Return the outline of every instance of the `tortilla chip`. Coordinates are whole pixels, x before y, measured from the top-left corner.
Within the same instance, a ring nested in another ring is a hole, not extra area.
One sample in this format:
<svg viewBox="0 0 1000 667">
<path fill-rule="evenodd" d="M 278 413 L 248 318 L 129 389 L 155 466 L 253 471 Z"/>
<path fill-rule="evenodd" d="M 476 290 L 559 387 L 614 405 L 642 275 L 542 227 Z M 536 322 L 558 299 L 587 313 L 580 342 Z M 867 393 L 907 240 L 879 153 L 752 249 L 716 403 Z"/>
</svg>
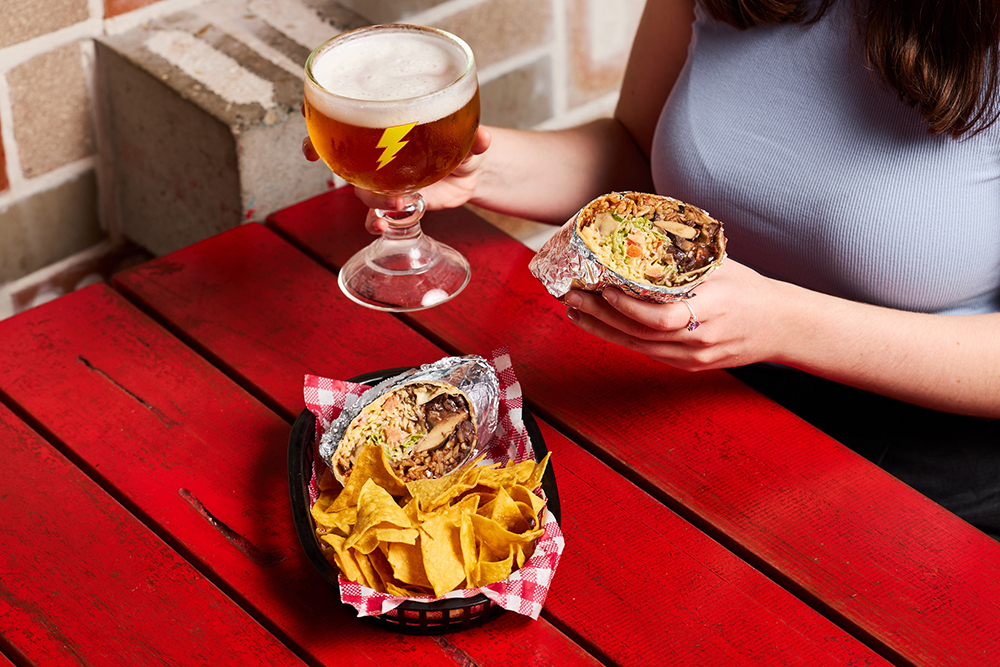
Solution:
<svg viewBox="0 0 1000 667">
<path fill-rule="evenodd" d="M 420 511 L 429 512 L 446 504 L 466 491 L 476 486 L 478 478 L 487 467 L 477 465 L 486 455 L 482 455 L 470 463 L 440 478 L 430 478 L 417 480 L 406 483 L 406 490 L 419 504 Z"/>
<path fill-rule="evenodd" d="M 498 561 L 481 561 L 477 563 L 476 568 L 475 582 L 474 586 L 478 587 L 483 586 L 507 579 L 513 570 L 514 556 L 513 551 L 504 560 Z"/>
<path fill-rule="evenodd" d="M 407 585 L 432 590 L 431 584 L 424 569 L 422 552 L 420 544 L 409 544 L 398 542 L 387 545 L 385 553 L 387 560 L 392 568 L 394 578 Z"/>
<path fill-rule="evenodd" d="M 420 526 L 421 536 L 420 541 L 426 575 L 434 591 L 435 597 L 439 597 L 457 588 L 466 578 L 462 549 L 460 523 L 449 522 L 444 516 L 434 515 Z"/>
<path fill-rule="evenodd" d="M 504 559 L 510 554 L 512 545 L 518 544 L 523 545 L 530 544 L 542 536 L 544 532 L 544 528 L 527 531 L 519 534 L 508 531 L 491 519 L 477 515 L 471 515 L 477 537 L 480 541 L 481 549 L 481 558 L 483 549 L 490 554 L 489 560 L 495 561 Z"/>
<path fill-rule="evenodd" d="M 342 490 L 327 511 L 337 511 L 350 506 L 358 504 L 358 498 L 365 483 L 370 480 L 383 489 L 390 495 L 399 497 L 406 493 L 405 485 L 390 467 L 384 453 L 381 448 L 373 445 L 369 445 L 362 448 L 352 470 L 352 474 L 348 477 Z"/>
<path fill-rule="evenodd" d="M 345 538 L 337 535 L 328 534 L 321 536 L 320 539 L 331 547 L 327 552 L 332 551 L 335 564 L 346 579 L 356 582 L 364 584 L 364 577 L 360 570 L 353 552 L 344 547 Z"/>
<path fill-rule="evenodd" d="M 377 544 L 377 533 L 373 533 L 376 529 L 384 531 L 394 529 L 408 529 L 414 531 L 414 541 L 416 534 L 406 513 L 386 490 L 376 484 L 374 480 L 368 479 L 363 485 L 358 498 L 358 508 L 357 521 L 345 544 L 348 549 L 360 543 L 364 546 L 364 553 L 370 553 Z M 375 539 L 375 545 L 371 545 L 371 539 Z"/>
</svg>

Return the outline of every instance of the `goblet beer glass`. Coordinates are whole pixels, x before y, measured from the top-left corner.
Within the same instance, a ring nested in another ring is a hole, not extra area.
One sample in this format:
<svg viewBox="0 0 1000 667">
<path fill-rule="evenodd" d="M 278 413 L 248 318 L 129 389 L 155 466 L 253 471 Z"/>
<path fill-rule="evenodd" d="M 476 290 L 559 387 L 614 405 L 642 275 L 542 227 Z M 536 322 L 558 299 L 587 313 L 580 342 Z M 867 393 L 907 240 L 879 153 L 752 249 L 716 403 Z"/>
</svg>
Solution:
<svg viewBox="0 0 1000 667">
<path fill-rule="evenodd" d="M 305 113 L 311 143 L 330 169 L 349 183 L 393 198 L 396 208 L 374 210 L 388 225 L 388 231 L 352 257 L 339 271 L 339 284 L 346 295 L 358 303 L 375 309 L 398 312 L 418 310 L 442 303 L 460 293 L 471 277 L 468 262 L 455 250 L 426 236 L 419 225 L 425 206 L 419 190 L 451 173 L 469 153 L 480 122 L 479 83 L 472 51 L 464 41 L 444 31 L 427 27 L 397 24 L 372 26 L 343 33 L 315 48 L 305 65 Z"/>
</svg>

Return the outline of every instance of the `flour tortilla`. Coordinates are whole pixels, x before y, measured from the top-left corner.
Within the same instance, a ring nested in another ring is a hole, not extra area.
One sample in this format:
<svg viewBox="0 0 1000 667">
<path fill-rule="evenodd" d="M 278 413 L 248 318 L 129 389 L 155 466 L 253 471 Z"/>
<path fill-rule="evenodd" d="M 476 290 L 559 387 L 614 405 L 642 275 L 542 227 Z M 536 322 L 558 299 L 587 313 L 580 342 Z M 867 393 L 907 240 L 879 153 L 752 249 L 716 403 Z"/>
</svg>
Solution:
<svg viewBox="0 0 1000 667">
<path fill-rule="evenodd" d="M 338 482 L 344 483 L 363 445 L 370 442 L 381 446 L 390 465 L 404 481 L 441 476 L 466 462 L 475 453 L 478 434 L 475 404 L 463 390 L 445 382 L 430 380 L 418 380 L 397 386 L 379 396 L 361 410 L 348 425 L 331 459 L 331 467 Z"/>
</svg>

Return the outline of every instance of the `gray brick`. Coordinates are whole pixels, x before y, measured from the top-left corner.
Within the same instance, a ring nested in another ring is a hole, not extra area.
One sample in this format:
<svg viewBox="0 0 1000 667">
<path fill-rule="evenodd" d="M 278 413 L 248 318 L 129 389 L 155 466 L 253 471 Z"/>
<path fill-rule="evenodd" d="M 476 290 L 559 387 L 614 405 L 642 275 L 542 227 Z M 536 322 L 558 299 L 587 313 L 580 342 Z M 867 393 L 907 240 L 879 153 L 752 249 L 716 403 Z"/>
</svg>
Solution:
<svg viewBox="0 0 1000 667">
<path fill-rule="evenodd" d="M 0 212 L 0 284 L 15 280 L 91 246 L 104 238 L 98 219 L 96 205 L 96 179 L 93 171 L 87 171 L 82 175 L 50 189 L 18 200 Z"/>
<path fill-rule="evenodd" d="M 551 3 L 534 0 L 489 0 L 438 21 L 435 26 L 461 36 L 474 51 L 478 67 L 482 69 L 534 48 L 544 46 L 553 40 Z"/>
<path fill-rule="evenodd" d="M 485 124 L 519 128 L 531 128 L 553 116 L 553 107 L 551 77 L 551 66 L 549 58 L 545 57 L 487 83 L 482 84 L 482 122 Z"/>
</svg>

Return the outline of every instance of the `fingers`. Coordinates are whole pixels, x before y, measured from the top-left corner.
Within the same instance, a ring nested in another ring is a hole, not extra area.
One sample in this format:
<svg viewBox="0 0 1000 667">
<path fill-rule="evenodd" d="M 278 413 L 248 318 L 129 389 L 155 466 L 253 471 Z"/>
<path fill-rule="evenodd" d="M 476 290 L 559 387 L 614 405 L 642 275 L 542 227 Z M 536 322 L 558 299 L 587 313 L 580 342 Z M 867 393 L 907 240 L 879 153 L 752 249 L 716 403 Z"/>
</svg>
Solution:
<svg viewBox="0 0 1000 667">
<path fill-rule="evenodd" d="M 319 155 L 316 151 L 310 139 L 307 135 L 303 140 L 302 145 L 302 153 L 308 161 L 313 162 L 319 160 Z M 305 118 L 306 114 L 305 104 L 303 104 L 300 108 L 302 114 Z"/>
<path fill-rule="evenodd" d="M 694 314 L 694 310 L 688 299 L 660 304 L 652 303 L 629 297 L 619 290 L 615 289 L 606 289 L 603 294 L 605 301 L 628 320 L 640 323 L 656 332 L 670 332 L 688 328 L 689 324 L 693 321 L 701 321 Z"/>
<path fill-rule="evenodd" d="M 582 329 L 611 343 L 647 356 L 658 361 L 679 367 L 686 367 L 683 361 L 690 356 L 689 347 L 690 342 L 681 340 L 654 340 L 638 337 L 581 310 L 570 308 L 567 313 L 568 318 Z M 675 339 L 681 338 L 677 334 L 673 334 Z"/>
<path fill-rule="evenodd" d="M 378 217 L 373 209 L 370 207 L 366 216 L 365 225 L 366 229 L 372 234 L 379 235 L 387 231 L 388 227 L 387 221 L 383 218 Z"/>
<path fill-rule="evenodd" d="M 319 155 L 316 151 L 308 135 L 302 142 L 302 150 L 303 154 L 308 161 L 313 162 L 319 160 Z"/>
<path fill-rule="evenodd" d="M 701 332 L 688 329 L 690 314 L 682 301 L 663 304 L 644 304 L 655 310 L 663 310 L 657 319 L 644 312 L 646 318 L 657 322 L 656 328 L 631 319 L 611 305 L 609 301 L 614 300 L 619 304 L 623 300 L 636 301 L 620 293 L 608 300 L 599 295 L 576 292 L 571 292 L 565 300 L 571 306 L 566 313 L 569 319 L 582 329 L 611 343 L 647 356 L 654 360 L 686 371 L 697 371 L 720 366 L 719 358 L 710 341 L 702 336 Z M 580 307 L 572 307 L 577 302 Z"/>
<path fill-rule="evenodd" d="M 367 206 L 373 209 L 378 208 L 386 210 L 396 209 L 403 205 L 402 198 L 397 196 L 381 194 L 356 186 L 354 189 L 356 196 Z"/>
<path fill-rule="evenodd" d="M 617 289 L 607 289 L 600 295 L 574 290 L 568 293 L 565 299 L 567 305 L 578 309 L 594 317 L 609 326 L 629 336 L 645 340 L 657 341 L 677 339 L 676 332 L 682 331 L 686 334 L 691 315 L 686 305 L 681 302 L 658 304 L 641 301 L 627 296 Z"/>
<path fill-rule="evenodd" d="M 470 155 L 480 155 L 488 149 L 492 141 L 492 136 L 488 128 L 479 125 L 473 145 L 470 152 Z"/>
<path fill-rule="evenodd" d="M 370 233 L 378 235 L 384 233 L 388 228 L 388 221 L 376 215 L 375 209 L 391 210 L 401 208 L 404 203 L 401 197 L 380 194 L 355 186 L 355 194 L 369 209 L 366 217 L 365 226 Z"/>
</svg>

